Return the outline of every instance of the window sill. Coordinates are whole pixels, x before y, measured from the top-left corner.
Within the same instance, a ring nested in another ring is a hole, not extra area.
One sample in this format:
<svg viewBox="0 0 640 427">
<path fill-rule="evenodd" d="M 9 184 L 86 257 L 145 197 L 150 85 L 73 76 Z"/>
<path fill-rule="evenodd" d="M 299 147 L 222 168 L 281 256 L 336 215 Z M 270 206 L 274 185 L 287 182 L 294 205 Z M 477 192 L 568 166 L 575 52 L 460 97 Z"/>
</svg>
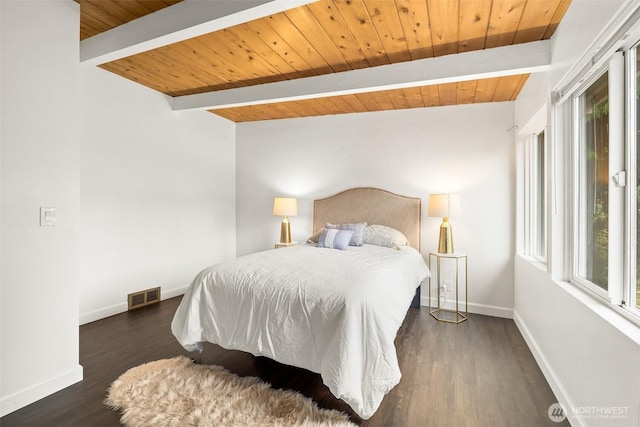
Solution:
<svg viewBox="0 0 640 427">
<path fill-rule="evenodd" d="M 546 261 L 542 261 L 541 259 L 534 257 L 530 255 L 520 255 L 521 258 L 527 261 L 533 266 L 546 273 L 548 272 L 548 266 Z"/>
<path fill-rule="evenodd" d="M 612 305 L 582 286 L 563 281 L 554 280 L 552 281 L 596 314 L 621 332 L 638 345 L 640 345 L 640 318 L 639 318 L 624 308 Z"/>
<path fill-rule="evenodd" d="M 597 315 L 638 345 L 640 345 L 640 317 L 634 315 L 627 310 L 620 307 L 611 305 L 587 289 L 575 284 L 565 281 L 552 279 L 549 275 L 549 280 L 565 291 Z M 542 271 L 547 273 L 547 265 L 531 257 L 520 255 L 521 258 Z"/>
</svg>

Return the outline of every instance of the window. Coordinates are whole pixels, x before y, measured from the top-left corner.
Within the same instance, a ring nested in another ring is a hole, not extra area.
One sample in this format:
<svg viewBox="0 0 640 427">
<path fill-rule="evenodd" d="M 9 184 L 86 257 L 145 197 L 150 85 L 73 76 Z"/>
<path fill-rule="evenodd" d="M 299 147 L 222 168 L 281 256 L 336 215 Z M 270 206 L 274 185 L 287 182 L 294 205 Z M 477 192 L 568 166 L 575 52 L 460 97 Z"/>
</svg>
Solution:
<svg viewBox="0 0 640 427">
<path fill-rule="evenodd" d="M 608 194 L 609 172 L 609 107 L 608 74 L 605 72 L 578 97 L 578 186 L 576 244 L 577 248 L 577 276 L 605 290 L 608 290 L 608 231 L 609 205 Z"/>
<path fill-rule="evenodd" d="M 632 109 L 635 105 L 635 114 L 632 114 L 634 122 L 632 125 L 632 141 L 630 145 L 630 154 L 635 147 L 635 156 L 630 155 L 629 158 L 635 160 L 635 169 L 632 163 L 628 166 L 630 171 L 635 170 L 635 180 L 630 180 L 631 185 L 629 198 L 631 205 L 632 218 L 630 222 L 631 229 L 635 225 L 635 233 L 628 233 L 635 238 L 635 243 L 630 244 L 631 261 L 635 261 L 635 269 L 630 269 L 630 281 L 632 285 L 629 297 L 630 304 L 634 307 L 640 308 L 640 46 L 637 46 L 633 52 L 635 56 L 635 61 L 629 61 L 632 65 L 632 75 L 635 75 L 635 82 L 632 82 L 632 91 L 635 95 Z"/>
<path fill-rule="evenodd" d="M 546 221 L 546 197 L 545 186 L 546 180 L 545 157 L 545 134 L 543 130 L 540 134 L 534 135 L 534 147 L 535 151 L 534 166 L 535 192 L 534 215 L 534 244 L 532 248 L 532 254 L 542 260 L 546 260 Z"/>
<path fill-rule="evenodd" d="M 568 221 L 571 225 L 572 238 L 570 242 L 571 262 L 571 281 L 588 289 L 635 316 L 640 316 L 640 221 L 640 41 L 632 45 L 627 45 L 610 54 L 600 72 L 587 79 L 572 95 L 571 113 L 573 141 L 572 162 L 572 201 Z"/>
<path fill-rule="evenodd" d="M 547 250 L 547 216 L 546 185 L 547 181 L 546 170 L 546 147 L 544 125 L 546 117 L 546 106 L 537 113 L 535 118 L 525 126 L 526 130 L 521 134 L 523 147 L 523 155 L 522 159 L 524 163 L 523 187 L 524 203 L 523 219 L 524 223 L 523 248 L 525 254 L 541 262 L 546 262 Z"/>
</svg>

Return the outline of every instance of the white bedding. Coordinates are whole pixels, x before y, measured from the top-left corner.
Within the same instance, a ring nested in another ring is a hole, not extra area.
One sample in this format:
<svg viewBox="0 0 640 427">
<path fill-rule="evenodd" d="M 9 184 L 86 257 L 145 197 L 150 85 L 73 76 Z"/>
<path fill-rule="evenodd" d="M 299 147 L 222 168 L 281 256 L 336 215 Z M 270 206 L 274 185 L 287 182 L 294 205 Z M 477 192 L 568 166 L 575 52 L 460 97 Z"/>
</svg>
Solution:
<svg viewBox="0 0 640 427">
<path fill-rule="evenodd" d="M 202 348 L 202 342 L 208 341 L 229 349 L 236 349 L 271 358 L 282 363 L 304 368 L 321 374 L 323 381 L 335 396 L 344 400 L 364 419 L 370 418 L 378 408 L 385 394 L 399 382 L 401 375 L 393 342 L 409 307 L 417 287 L 430 273 L 419 252 L 409 246 L 399 250 L 369 245 L 349 248 L 343 251 L 306 245 L 297 246 L 271 250 L 245 256 L 207 268 L 198 274 L 186 293 L 173 319 L 172 330 L 178 341 L 190 352 Z"/>
</svg>

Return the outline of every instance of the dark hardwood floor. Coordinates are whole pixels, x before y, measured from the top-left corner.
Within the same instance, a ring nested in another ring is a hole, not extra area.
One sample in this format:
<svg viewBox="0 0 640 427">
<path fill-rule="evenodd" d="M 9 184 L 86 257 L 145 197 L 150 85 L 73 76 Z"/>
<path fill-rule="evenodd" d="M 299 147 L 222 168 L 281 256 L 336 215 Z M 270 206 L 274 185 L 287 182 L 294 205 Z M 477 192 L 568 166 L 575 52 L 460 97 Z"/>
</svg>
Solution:
<svg viewBox="0 0 640 427">
<path fill-rule="evenodd" d="M 552 422 L 547 415 L 548 408 L 556 399 L 512 320 L 470 314 L 469 320 L 458 325 L 441 323 L 429 316 L 427 309 L 410 309 L 396 341 L 403 379 L 385 398 L 380 408 L 370 420 L 362 421 L 342 402 L 333 397 L 316 374 L 237 351 L 229 351 L 208 343 L 203 353 L 191 354 L 182 349 L 170 332 L 170 323 L 181 298 L 172 298 L 157 305 L 118 315 L 80 327 L 80 362 L 85 369 L 83 381 L 0 419 L 2 427 L 23 426 L 119 426 L 119 415 L 102 404 L 106 390 L 112 381 L 129 368 L 150 361 L 182 354 L 188 355 L 205 364 L 219 364 L 238 374 L 259 376 L 276 387 L 296 390 L 312 398 L 322 407 L 341 410 L 350 414 L 355 423 L 364 426 L 491 426 L 528 427 L 570 425 Z"/>
</svg>

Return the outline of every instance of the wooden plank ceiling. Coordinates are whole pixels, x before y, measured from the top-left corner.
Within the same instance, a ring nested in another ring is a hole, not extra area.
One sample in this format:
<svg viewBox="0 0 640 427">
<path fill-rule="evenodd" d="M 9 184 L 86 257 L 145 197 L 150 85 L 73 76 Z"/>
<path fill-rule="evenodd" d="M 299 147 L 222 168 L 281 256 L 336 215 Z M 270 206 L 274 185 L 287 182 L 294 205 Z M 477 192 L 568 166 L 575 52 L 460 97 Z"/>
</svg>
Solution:
<svg viewBox="0 0 640 427">
<path fill-rule="evenodd" d="M 78 0 L 81 6 L 80 39 L 82 40 L 98 34 L 159 10 L 180 2 L 181 0 Z"/>
<path fill-rule="evenodd" d="M 570 0 L 321 0 L 314 3 L 100 65 L 105 69 L 170 96 L 181 96 L 321 75 L 547 39 L 551 37 L 570 4 Z M 401 89 L 374 91 L 356 94 L 210 110 L 211 112 L 236 122 L 473 103 L 515 100 L 528 77 L 524 74 L 486 79 Z M 87 38 L 178 2 L 179 0 L 81 0 L 81 38 Z"/>
</svg>

